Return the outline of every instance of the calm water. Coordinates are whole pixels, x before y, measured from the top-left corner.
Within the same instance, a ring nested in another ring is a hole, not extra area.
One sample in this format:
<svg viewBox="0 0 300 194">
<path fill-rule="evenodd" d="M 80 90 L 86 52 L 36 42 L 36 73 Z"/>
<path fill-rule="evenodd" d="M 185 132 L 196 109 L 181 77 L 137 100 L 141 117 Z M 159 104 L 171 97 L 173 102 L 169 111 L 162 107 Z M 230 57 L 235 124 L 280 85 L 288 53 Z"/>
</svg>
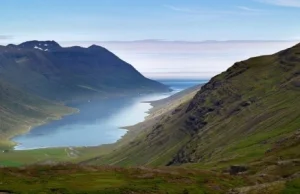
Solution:
<svg viewBox="0 0 300 194">
<path fill-rule="evenodd" d="M 126 129 L 120 129 L 120 127 L 133 125 L 143 121 L 148 114 L 146 113 L 152 106 L 144 101 L 150 101 L 162 99 L 192 86 L 206 82 L 207 81 L 181 80 L 169 80 L 167 81 L 161 80 L 159 81 L 171 87 L 175 91 L 167 93 L 154 94 L 136 97 L 120 98 L 97 101 L 92 101 L 88 103 L 77 105 L 74 106 L 79 109 L 81 113 L 68 116 L 60 120 L 51 122 L 45 125 L 35 128 L 25 135 L 17 136 L 12 140 L 19 144 L 14 148 L 19 150 L 52 147 L 79 146 L 94 146 L 116 142 L 119 139 L 126 133 Z"/>
</svg>

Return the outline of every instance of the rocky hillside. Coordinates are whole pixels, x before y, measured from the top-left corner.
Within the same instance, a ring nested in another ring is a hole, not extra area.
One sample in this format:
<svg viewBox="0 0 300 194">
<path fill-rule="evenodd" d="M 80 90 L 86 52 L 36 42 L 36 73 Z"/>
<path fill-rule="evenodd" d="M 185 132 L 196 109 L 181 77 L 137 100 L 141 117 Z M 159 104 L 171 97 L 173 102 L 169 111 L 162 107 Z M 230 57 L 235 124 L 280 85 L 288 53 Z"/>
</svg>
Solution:
<svg viewBox="0 0 300 194">
<path fill-rule="evenodd" d="M 114 95 L 120 95 L 138 93 L 160 92 L 169 90 L 167 87 L 155 81 L 147 79 L 143 76 L 129 64 L 120 59 L 109 51 L 102 47 L 94 45 L 88 48 L 84 48 L 76 46 L 72 47 L 64 48 L 54 41 L 31 41 L 16 45 L 9 45 L 4 47 L 0 47 L 0 73 L 1 79 L 14 85 L 26 91 L 52 100 L 67 101 L 85 99 L 89 99 L 95 97 L 102 97 Z"/>
</svg>

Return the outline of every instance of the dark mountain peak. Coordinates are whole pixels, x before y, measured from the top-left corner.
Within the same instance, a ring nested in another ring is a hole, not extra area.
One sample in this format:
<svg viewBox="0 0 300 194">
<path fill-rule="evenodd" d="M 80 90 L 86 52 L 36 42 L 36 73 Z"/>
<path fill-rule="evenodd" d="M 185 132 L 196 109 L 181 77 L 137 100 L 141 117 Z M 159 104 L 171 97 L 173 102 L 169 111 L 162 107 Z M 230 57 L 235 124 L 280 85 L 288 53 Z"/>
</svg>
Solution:
<svg viewBox="0 0 300 194">
<path fill-rule="evenodd" d="M 62 48 L 57 42 L 53 41 L 42 41 L 32 40 L 34 41 L 29 41 L 22 43 L 18 45 L 19 48 L 30 49 L 35 49 L 43 51 L 49 51 L 56 50 Z"/>
<path fill-rule="evenodd" d="M 92 45 L 89 47 L 87 48 L 90 50 L 100 51 L 104 51 L 108 50 L 103 47 L 93 44 L 94 45 Z"/>
<path fill-rule="evenodd" d="M 9 48 L 14 48 L 18 47 L 18 46 L 14 44 L 10 44 L 6 46 Z"/>
<path fill-rule="evenodd" d="M 102 48 L 102 47 L 94 44 L 89 47 L 87 48 Z"/>
</svg>

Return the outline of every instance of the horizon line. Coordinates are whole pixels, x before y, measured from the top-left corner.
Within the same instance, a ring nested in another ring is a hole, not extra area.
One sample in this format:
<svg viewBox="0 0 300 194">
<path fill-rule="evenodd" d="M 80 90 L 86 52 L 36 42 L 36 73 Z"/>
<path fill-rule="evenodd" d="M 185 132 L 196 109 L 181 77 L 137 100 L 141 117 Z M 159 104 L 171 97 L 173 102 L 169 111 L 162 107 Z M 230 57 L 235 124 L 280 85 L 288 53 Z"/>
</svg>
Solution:
<svg viewBox="0 0 300 194">
<path fill-rule="evenodd" d="M 300 42 L 300 39 L 287 39 L 271 40 L 273 39 L 267 40 L 268 39 L 262 40 L 264 39 L 258 40 L 260 39 L 254 40 L 245 40 L 247 39 L 241 40 L 237 39 L 229 40 L 197 40 L 193 41 L 189 40 L 176 40 L 156 39 L 150 39 L 130 40 L 80 40 L 61 40 L 63 41 L 58 40 L 58 41 L 52 39 L 48 39 L 40 40 L 35 39 L 31 40 L 23 41 L 17 43 L 13 42 L 5 45 L 7 46 L 10 44 L 20 44 L 25 42 L 34 41 L 38 41 L 42 42 L 47 41 L 54 41 L 58 43 L 80 43 L 78 42 L 85 43 L 95 43 L 99 42 L 104 43 L 185 43 L 189 44 L 218 43 L 248 43 L 269 42 Z"/>
</svg>

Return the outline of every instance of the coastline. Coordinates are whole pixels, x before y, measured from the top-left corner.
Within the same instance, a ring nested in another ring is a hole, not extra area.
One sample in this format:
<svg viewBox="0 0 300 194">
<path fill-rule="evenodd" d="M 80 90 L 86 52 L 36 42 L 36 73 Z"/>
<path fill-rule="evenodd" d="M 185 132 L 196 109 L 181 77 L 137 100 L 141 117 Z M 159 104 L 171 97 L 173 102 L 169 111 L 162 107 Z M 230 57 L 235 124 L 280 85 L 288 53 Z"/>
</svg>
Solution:
<svg viewBox="0 0 300 194">
<path fill-rule="evenodd" d="M 0 156 L 3 160 L 1 164 L 6 166 L 19 165 L 17 166 L 35 164 L 47 164 L 49 163 L 54 164 L 67 162 L 83 164 L 96 163 L 106 163 L 101 160 L 111 157 L 118 150 L 123 149 L 130 145 L 135 139 L 139 138 L 139 136 L 147 134 L 160 119 L 171 114 L 176 109 L 177 105 L 181 104 L 180 99 L 172 98 L 173 94 L 171 96 L 157 100 L 143 101 L 142 99 L 139 103 L 147 103 L 148 110 L 144 110 L 145 114 L 143 120 L 132 125 L 121 125 L 117 128 L 124 130 L 124 134 L 115 141 L 111 143 L 107 143 L 91 146 L 44 146 L 46 147 L 38 146 L 29 148 L 19 149 L 17 148 L 18 144 L 12 145 L 7 149 L 3 149 L 4 154 L 0 152 Z M 69 114 L 65 114 L 59 117 L 48 119 L 38 123 L 33 123 L 31 129 L 27 128 L 27 133 L 37 127 L 53 120 L 58 120 Z M 165 104 L 164 109 L 155 102 L 165 100 L 171 99 L 172 103 Z M 198 91 L 194 91 L 185 97 L 184 101 L 187 101 L 192 98 L 194 93 Z M 73 111 L 73 114 L 80 111 L 77 108 L 77 111 Z M 4 153 L 5 150 L 9 151 L 9 154 Z M 186 89 L 179 92 L 179 93 L 186 91 Z M 13 162 L 18 160 L 17 164 Z M 71 154 L 76 151 L 75 155 Z M 27 155 L 26 159 L 23 158 Z"/>
<path fill-rule="evenodd" d="M 46 124 L 53 121 L 63 119 L 63 117 L 77 113 L 78 113 L 81 111 L 77 108 L 73 108 L 77 106 L 76 105 L 69 104 L 69 108 L 71 106 L 71 107 L 76 110 L 74 111 L 70 114 L 66 114 L 56 118 L 49 117 L 42 121 L 37 123 L 34 123 L 31 125 L 25 130 L 23 128 L 22 133 L 18 133 L 18 134 L 13 136 L 8 140 L 14 144 L 10 146 L 11 148 L 12 149 L 16 151 L 28 150 L 43 149 L 51 149 L 55 148 L 55 149 L 59 148 L 72 147 L 76 148 L 89 147 L 98 147 L 104 145 L 109 145 L 114 144 L 121 140 L 124 136 L 126 136 L 129 130 L 128 130 L 126 125 L 125 127 L 122 125 L 121 125 L 116 128 L 124 130 L 124 134 L 119 138 L 115 141 L 111 143 L 106 144 L 102 144 L 91 146 L 50 146 L 31 148 L 23 148 L 21 143 L 16 142 L 14 138 L 21 136 L 28 133 L 36 128 Z M 147 103 L 145 104 L 149 104 L 150 108 L 146 110 L 143 114 L 145 113 L 145 115 L 141 121 L 139 122 L 134 123 L 133 125 L 135 125 L 139 123 L 144 122 L 146 118 L 146 117 L 150 114 L 146 113 L 154 107 L 149 103 Z M 146 102 L 141 101 L 138 103 L 144 103 Z M 148 94 L 146 94 L 141 95 L 144 96 Z M 140 95 L 138 96 L 134 96 L 137 97 L 142 96 Z M 161 93 L 164 94 L 166 93 Z"/>
<path fill-rule="evenodd" d="M 88 147 L 99 147 L 103 146 L 119 144 L 121 142 L 127 142 L 135 137 L 141 130 L 150 125 L 149 123 L 153 123 L 159 117 L 175 108 L 175 107 L 181 103 L 181 98 L 187 94 L 193 93 L 202 87 L 198 85 L 184 90 L 179 91 L 175 93 L 171 92 L 166 96 L 156 100 L 142 100 L 138 103 L 147 103 L 150 107 L 142 113 L 145 114 L 142 120 L 131 125 L 125 125 L 117 127 L 119 129 L 125 130 L 123 135 L 115 141 L 111 143 L 105 143 L 97 145 L 85 146 L 77 145 L 79 146 L 51 146 L 32 148 L 32 149 L 62 148 L 69 147 L 79 148 Z M 9 139 L 13 144 L 11 147 L 15 150 L 29 150 L 29 148 L 22 148 L 22 144 L 15 141 L 14 140 L 15 137 L 28 133 L 35 128 L 46 124 L 52 121 L 57 120 L 63 119 L 63 117 L 77 113 L 81 111 L 77 108 L 72 113 L 68 114 L 61 115 L 55 118 L 49 117 L 39 123 L 35 123 L 30 126 L 25 130 L 18 134 L 13 136 Z M 20 148 L 17 147 L 20 146 Z"/>
<path fill-rule="evenodd" d="M 72 107 L 68 107 L 71 108 L 74 110 L 73 112 L 64 114 L 58 115 L 55 117 L 48 117 L 45 119 L 37 123 L 31 124 L 30 126 L 26 126 L 28 127 L 27 130 L 24 130 L 20 129 L 21 132 L 12 136 L 6 139 L 10 142 L 13 144 L 8 147 L 13 150 L 19 150 L 15 148 L 19 145 L 22 145 L 12 139 L 17 138 L 15 137 L 21 136 L 30 133 L 30 131 L 31 131 L 40 126 L 44 125 L 48 123 L 56 120 L 60 120 L 67 116 L 80 113 L 80 110 L 76 108 Z M 38 149 L 40 149 L 39 147 Z"/>
<path fill-rule="evenodd" d="M 17 151 L 28 150 L 47 149 L 59 149 L 59 148 L 63 149 L 67 147 L 71 147 L 79 149 L 82 148 L 92 148 L 106 146 L 112 146 L 119 143 L 121 140 L 122 142 L 124 138 L 128 137 L 128 135 L 131 136 L 130 132 L 132 131 L 131 129 L 132 127 L 144 122 L 146 122 L 148 117 L 150 116 L 149 111 L 153 109 L 154 107 L 150 102 L 142 101 L 138 102 L 140 103 L 144 103 L 150 105 L 150 108 L 144 112 L 142 112 L 146 114 L 145 115 L 142 121 L 132 124 L 134 125 L 125 126 L 121 126 L 117 128 L 120 129 L 125 130 L 125 133 L 118 139 L 115 142 L 107 144 L 101 144 L 93 146 L 60 146 L 54 147 L 56 146 L 50 147 L 40 147 L 32 148 L 18 149 L 18 146 L 22 145 L 22 144 L 15 142 L 13 139 L 18 136 L 23 135 L 29 132 L 37 127 L 44 125 L 52 121 L 57 120 L 63 119 L 64 116 L 66 116 L 74 114 L 80 112 L 78 108 L 74 113 L 71 114 L 61 116 L 63 117 L 53 119 L 49 118 L 48 118 L 42 122 L 35 124 L 30 126 L 28 130 L 27 130 L 21 134 L 16 135 L 11 138 L 10 141 L 14 143 L 13 148 L 13 150 Z M 171 96 L 173 95 L 171 95 L 164 98 L 158 99 L 159 100 L 167 98 Z"/>
</svg>

